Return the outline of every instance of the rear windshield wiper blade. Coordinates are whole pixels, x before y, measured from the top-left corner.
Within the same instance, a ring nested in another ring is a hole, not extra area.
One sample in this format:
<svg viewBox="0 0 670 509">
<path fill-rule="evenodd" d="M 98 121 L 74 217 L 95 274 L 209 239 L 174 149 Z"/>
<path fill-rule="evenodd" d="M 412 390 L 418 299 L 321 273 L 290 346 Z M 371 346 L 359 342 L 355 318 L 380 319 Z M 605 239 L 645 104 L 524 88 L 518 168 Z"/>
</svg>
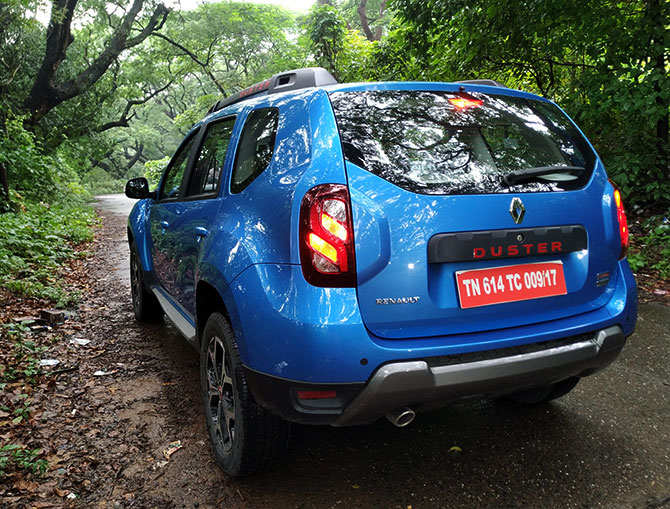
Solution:
<svg viewBox="0 0 670 509">
<path fill-rule="evenodd" d="M 585 167 L 575 166 L 547 166 L 528 168 L 514 171 L 504 176 L 503 181 L 509 186 L 525 181 L 534 179 L 538 177 L 556 174 L 564 174 L 566 173 L 574 175 L 575 174 L 579 175 L 585 171 Z"/>
</svg>

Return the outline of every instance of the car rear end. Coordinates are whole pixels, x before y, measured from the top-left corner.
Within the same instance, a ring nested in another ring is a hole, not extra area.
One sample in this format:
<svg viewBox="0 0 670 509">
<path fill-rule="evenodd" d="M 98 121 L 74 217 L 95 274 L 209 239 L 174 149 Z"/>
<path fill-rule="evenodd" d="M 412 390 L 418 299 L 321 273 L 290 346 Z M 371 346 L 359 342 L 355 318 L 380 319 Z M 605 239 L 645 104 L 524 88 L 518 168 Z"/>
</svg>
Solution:
<svg viewBox="0 0 670 509">
<path fill-rule="evenodd" d="M 383 415 L 403 416 L 406 408 L 419 409 L 442 405 L 461 398 L 497 396 L 556 384 L 597 372 L 616 359 L 636 323 L 638 290 L 625 257 L 628 233 L 621 196 L 606 176 L 603 165 L 582 133 L 555 104 L 533 95 L 502 88 L 469 84 L 381 83 L 327 86 L 337 131 L 330 134 L 321 114 L 314 137 L 338 141 L 330 150 L 340 154 L 343 177 L 319 184 L 319 168 L 313 167 L 302 180 L 313 182 L 301 196 L 296 237 L 300 265 L 273 276 L 265 288 L 286 286 L 303 305 L 278 306 L 267 315 L 262 327 L 301 331 L 288 341 L 265 343 L 248 377 L 257 400 L 289 420 L 347 425 L 369 422 Z M 279 366 L 282 376 L 267 376 Z"/>
<path fill-rule="evenodd" d="M 369 380 L 367 389 L 345 410 L 342 424 L 383 411 L 390 405 L 437 403 L 463 396 L 492 395 L 521 390 L 595 372 L 613 361 L 636 322 L 636 287 L 625 256 L 629 239 L 621 195 L 607 178 L 602 164 L 584 135 L 555 104 L 530 94 L 487 86 L 405 83 L 343 86 L 330 93 L 344 152 L 349 198 L 330 197 L 344 203 L 334 215 L 320 209 L 314 230 L 304 226 L 303 271 L 320 286 L 342 286 L 354 277 L 361 319 L 374 342 L 392 350 L 398 358 L 382 364 Z M 331 223 L 344 225 L 350 205 L 352 237 L 345 238 L 319 226 L 321 216 Z M 448 355 L 417 359 L 426 345 L 447 347 Z M 338 259 L 348 259 L 343 239 L 352 244 L 348 268 L 337 266 Z M 330 250 L 312 240 L 320 235 Z M 355 274 L 350 268 L 355 256 Z"/>
</svg>

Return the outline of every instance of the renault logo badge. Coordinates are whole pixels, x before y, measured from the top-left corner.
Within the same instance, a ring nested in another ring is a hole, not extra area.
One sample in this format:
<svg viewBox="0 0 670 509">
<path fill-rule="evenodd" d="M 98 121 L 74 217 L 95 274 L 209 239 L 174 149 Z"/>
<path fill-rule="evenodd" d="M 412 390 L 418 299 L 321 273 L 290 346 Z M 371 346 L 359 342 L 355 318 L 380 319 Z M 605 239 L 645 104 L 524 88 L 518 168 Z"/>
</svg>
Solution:
<svg viewBox="0 0 670 509">
<path fill-rule="evenodd" d="M 511 202 L 509 211 L 513 219 L 516 224 L 520 224 L 523 220 L 525 213 L 525 208 L 520 198 L 515 197 Z"/>
</svg>

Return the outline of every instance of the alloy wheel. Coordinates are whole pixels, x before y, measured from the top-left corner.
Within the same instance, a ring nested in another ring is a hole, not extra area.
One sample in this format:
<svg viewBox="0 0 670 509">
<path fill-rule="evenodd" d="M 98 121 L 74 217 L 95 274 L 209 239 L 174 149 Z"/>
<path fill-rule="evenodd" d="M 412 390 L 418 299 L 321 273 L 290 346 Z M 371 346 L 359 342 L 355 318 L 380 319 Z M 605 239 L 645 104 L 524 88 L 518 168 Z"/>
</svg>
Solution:
<svg viewBox="0 0 670 509">
<path fill-rule="evenodd" d="M 208 344 L 206 373 L 207 379 L 207 399 L 209 410 L 209 417 L 216 441 L 224 453 L 230 453 L 235 437 L 235 407 L 233 382 L 230 361 L 223 342 L 218 336 L 213 336 Z"/>
<path fill-rule="evenodd" d="M 134 253 L 132 253 L 130 262 L 131 266 L 131 290 L 133 305 L 136 310 L 140 302 L 142 289 L 142 282 L 141 267 L 137 255 Z"/>
</svg>

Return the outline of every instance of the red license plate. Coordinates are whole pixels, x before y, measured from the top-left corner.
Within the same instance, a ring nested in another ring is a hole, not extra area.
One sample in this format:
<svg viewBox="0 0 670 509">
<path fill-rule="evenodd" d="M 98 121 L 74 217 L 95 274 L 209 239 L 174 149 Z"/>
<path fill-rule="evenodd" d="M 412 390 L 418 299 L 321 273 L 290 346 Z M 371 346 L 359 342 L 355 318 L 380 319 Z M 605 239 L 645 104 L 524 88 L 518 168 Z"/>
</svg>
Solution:
<svg viewBox="0 0 670 509">
<path fill-rule="evenodd" d="M 461 308 L 468 308 L 534 299 L 567 294 L 562 263 L 561 261 L 552 261 L 491 268 L 461 271 L 456 272 L 457 285 Z"/>
</svg>

